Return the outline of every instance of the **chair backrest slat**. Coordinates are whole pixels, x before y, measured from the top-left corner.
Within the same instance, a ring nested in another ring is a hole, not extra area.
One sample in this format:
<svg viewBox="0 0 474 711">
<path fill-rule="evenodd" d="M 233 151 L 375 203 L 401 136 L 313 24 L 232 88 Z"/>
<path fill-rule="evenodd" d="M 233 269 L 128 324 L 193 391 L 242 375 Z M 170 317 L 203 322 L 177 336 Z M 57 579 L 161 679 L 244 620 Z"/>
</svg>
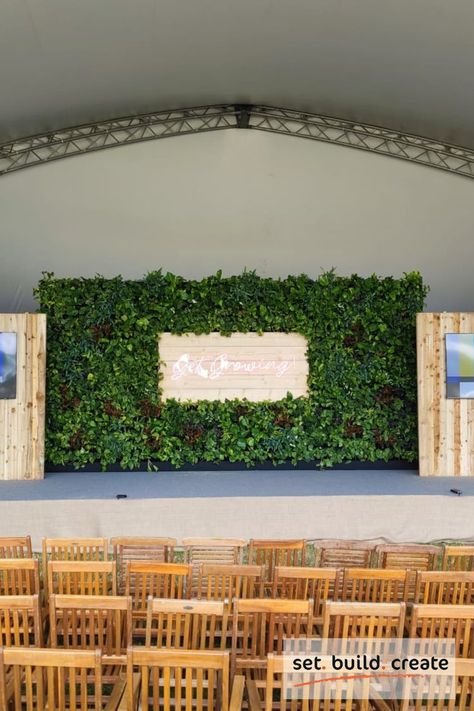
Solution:
<svg viewBox="0 0 474 711">
<path fill-rule="evenodd" d="M 383 603 L 392 602 L 406 602 L 408 598 L 408 571 L 401 570 L 356 568 L 346 568 L 344 572 L 341 596 L 342 601 Z"/>
<path fill-rule="evenodd" d="M 416 582 L 415 602 L 422 604 L 433 604 L 470 605 L 474 604 L 474 572 L 454 571 L 421 571 L 417 573 Z"/>
<path fill-rule="evenodd" d="M 39 563 L 37 559 L 29 558 L 10 558 L 6 559 L 0 559 L 0 595 L 31 595 L 40 593 Z"/>
<path fill-rule="evenodd" d="M 83 595 L 116 595 L 116 565 L 114 561 L 55 561 L 48 562 L 48 590 L 50 594 Z"/>
<path fill-rule="evenodd" d="M 229 711 L 229 652 L 224 652 L 146 649 L 142 647 L 133 647 L 129 652 L 127 659 L 127 691 L 128 711 L 138 711 L 139 705 L 144 710 L 150 708 L 166 711 Z M 134 678 L 138 670 L 140 681 L 139 693 L 134 695 Z"/>
<path fill-rule="evenodd" d="M 78 649 L 92 649 L 101 648 L 103 655 L 103 661 L 107 662 L 112 657 L 124 656 L 128 647 L 132 645 L 132 631 L 131 598 L 119 596 L 71 595 L 57 595 L 51 594 L 49 599 L 50 617 L 50 632 L 51 646 L 55 648 Z"/>
<path fill-rule="evenodd" d="M 252 565 L 227 565 L 201 564 L 199 567 L 197 595 L 198 599 L 217 600 L 257 597 L 259 593 L 261 584 L 264 578 L 264 567 Z"/>
<path fill-rule="evenodd" d="M 82 651 L 39 649 L 5 648 L 0 650 L 0 708 L 7 709 L 7 688 L 11 697 L 12 708 L 28 711 L 67 711 L 101 711 L 103 707 L 101 654 L 99 650 L 93 651 Z"/>
<path fill-rule="evenodd" d="M 0 646 L 8 647 L 13 646 L 32 647 L 40 647 L 42 643 L 42 628 L 41 615 L 39 601 L 39 597 L 36 593 L 35 595 L 4 595 L 0 596 Z"/>
<path fill-rule="evenodd" d="M 175 648 L 201 650 L 226 649 L 230 640 L 231 632 L 230 628 L 228 602 L 209 600 L 167 600 L 150 598 L 148 602 L 145 645 L 160 648 Z"/>
<path fill-rule="evenodd" d="M 120 594 L 124 594 L 125 586 L 126 562 L 135 560 L 159 562 L 164 563 L 172 563 L 174 559 L 174 551 L 177 542 L 175 538 L 163 537 L 113 537 L 110 542 L 113 548 L 113 556 L 117 564 L 118 584 L 118 589 Z"/>
</svg>

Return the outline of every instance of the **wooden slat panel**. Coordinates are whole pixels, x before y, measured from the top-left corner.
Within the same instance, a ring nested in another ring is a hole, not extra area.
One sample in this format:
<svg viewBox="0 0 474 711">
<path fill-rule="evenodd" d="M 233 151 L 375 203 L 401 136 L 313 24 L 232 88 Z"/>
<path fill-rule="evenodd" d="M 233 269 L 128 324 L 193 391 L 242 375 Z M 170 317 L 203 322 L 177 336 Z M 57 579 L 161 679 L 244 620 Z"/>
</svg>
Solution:
<svg viewBox="0 0 474 711">
<path fill-rule="evenodd" d="M 446 365 L 445 334 L 450 333 L 474 333 L 474 313 L 420 313 L 417 317 L 418 396 L 419 471 L 421 476 L 474 476 L 474 400 L 446 398 Z"/>
<path fill-rule="evenodd" d="M 15 399 L 0 399 L 0 480 L 40 479 L 44 478 L 45 384 L 46 352 L 46 316 L 42 314 L 0 314 L 0 332 L 15 332 L 17 336 L 17 395 Z"/>
<path fill-rule="evenodd" d="M 266 332 L 261 335 L 254 333 L 237 333 L 227 337 L 216 333 L 201 335 L 190 334 L 178 335 L 167 333 L 161 334 L 159 344 L 162 396 L 164 400 L 172 398 L 182 401 L 245 399 L 252 401 L 268 400 L 273 401 L 283 399 L 289 391 L 294 397 L 307 396 L 308 363 L 306 358 L 307 342 L 303 335 Z M 225 363 L 219 359 L 225 355 Z"/>
</svg>

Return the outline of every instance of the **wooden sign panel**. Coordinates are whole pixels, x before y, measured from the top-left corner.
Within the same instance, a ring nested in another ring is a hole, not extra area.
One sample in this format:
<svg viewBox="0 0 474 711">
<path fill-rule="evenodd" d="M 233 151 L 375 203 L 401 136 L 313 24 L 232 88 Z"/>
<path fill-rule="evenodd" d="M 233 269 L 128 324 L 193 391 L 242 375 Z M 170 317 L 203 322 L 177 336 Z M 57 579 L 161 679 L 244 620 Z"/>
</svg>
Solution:
<svg viewBox="0 0 474 711">
<path fill-rule="evenodd" d="M 1 380 L 4 387 L 0 391 L 0 480 L 40 479 L 44 477 L 45 384 L 46 348 L 46 316 L 42 314 L 0 314 L 0 333 L 6 334 L 1 340 Z M 17 373 L 11 372 L 13 367 Z"/>
<path fill-rule="evenodd" d="M 446 362 L 446 334 L 474 333 L 474 313 L 420 313 L 417 317 L 418 404 L 419 464 L 420 476 L 474 476 L 474 399 L 447 397 Z"/>
<path fill-rule="evenodd" d="M 182 401 L 245 399 L 252 401 L 277 400 L 284 398 L 290 392 L 294 397 L 307 396 L 308 363 L 306 357 L 307 343 L 305 338 L 299 334 L 293 334 L 266 332 L 261 335 L 254 333 L 236 333 L 226 337 L 216 333 L 203 335 L 187 334 L 183 335 L 161 334 L 159 345 L 162 396 L 164 400 L 172 398 Z"/>
</svg>

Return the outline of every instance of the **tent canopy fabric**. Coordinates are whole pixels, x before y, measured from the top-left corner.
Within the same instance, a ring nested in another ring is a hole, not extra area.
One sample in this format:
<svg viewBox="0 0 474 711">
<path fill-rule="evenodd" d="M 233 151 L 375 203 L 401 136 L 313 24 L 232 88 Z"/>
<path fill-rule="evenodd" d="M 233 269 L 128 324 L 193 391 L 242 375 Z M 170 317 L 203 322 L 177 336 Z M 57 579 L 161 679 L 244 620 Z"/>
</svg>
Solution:
<svg viewBox="0 0 474 711">
<path fill-rule="evenodd" d="M 474 148 L 474 2 L 468 0 L 249 0 L 63 0 L 0 0 L 0 143 L 20 137 L 84 123 L 166 109 L 228 102 L 286 107 L 358 121 Z"/>
</svg>

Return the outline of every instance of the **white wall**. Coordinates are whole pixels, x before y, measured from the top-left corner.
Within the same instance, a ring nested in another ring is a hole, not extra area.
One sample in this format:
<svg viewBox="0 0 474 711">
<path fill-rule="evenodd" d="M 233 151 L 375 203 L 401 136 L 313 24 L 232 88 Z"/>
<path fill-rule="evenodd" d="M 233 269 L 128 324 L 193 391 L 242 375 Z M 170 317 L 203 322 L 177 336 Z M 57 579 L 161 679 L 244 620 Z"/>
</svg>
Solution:
<svg viewBox="0 0 474 711">
<path fill-rule="evenodd" d="M 160 267 L 195 279 L 222 268 L 225 274 L 236 273 L 247 267 L 270 276 L 304 273 L 314 276 L 334 266 L 339 273 L 400 275 L 405 271 L 420 270 L 431 287 L 427 308 L 434 310 L 474 310 L 473 256 L 474 252 L 474 181 L 384 157 L 315 142 L 256 132 L 235 130 L 169 139 L 105 151 L 26 170 L 0 178 L 0 312 L 21 311 L 35 308 L 31 293 L 43 270 L 54 271 L 57 276 L 122 275 L 133 278 Z"/>
</svg>

